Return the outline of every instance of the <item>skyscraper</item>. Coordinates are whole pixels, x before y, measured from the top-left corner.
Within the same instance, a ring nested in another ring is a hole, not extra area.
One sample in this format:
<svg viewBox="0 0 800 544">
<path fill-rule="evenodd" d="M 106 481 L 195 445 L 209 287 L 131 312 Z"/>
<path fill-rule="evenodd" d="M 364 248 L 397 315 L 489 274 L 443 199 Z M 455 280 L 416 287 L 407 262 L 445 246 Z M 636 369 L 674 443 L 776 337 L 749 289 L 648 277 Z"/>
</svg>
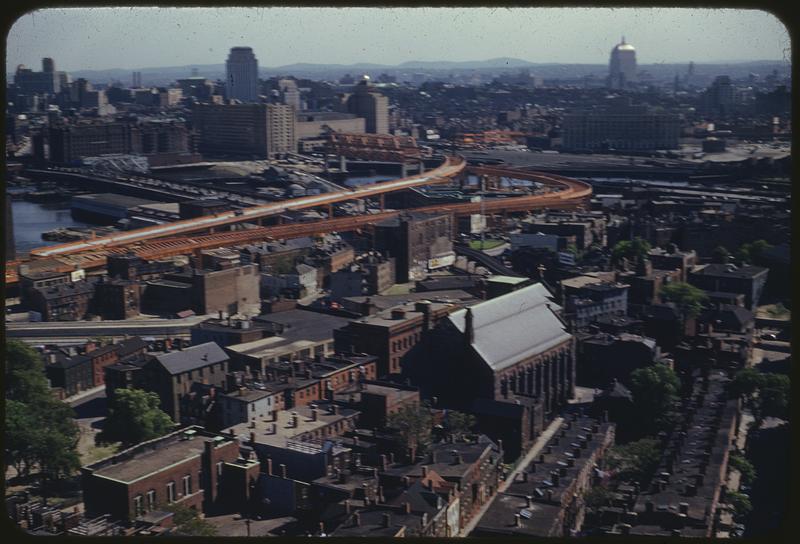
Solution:
<svg viewBox="0 0 800 544">
<path fill-rule="evenodd" d="M 626 43 L 624 37 L 622 37 L 621 43 L 616 45 L 611 52 L 610 61 L 608 86 L 613 89 L 623 89 L 636 82 L 636 55 L 635 48 L 631 45 Z"/>
<path fill-rule="evenodd" d="M 258 63 L 251 47 L 232 47 L 226 65 L 226 95 L 228 99 L 235 99 L 245 102 L 258 102 Z"/>
<path fill-rule="evenodd" d="M 294 79 L 282 79 L 278 81 L 282 103 L 293 107 L 297 113 L 301 110 L 301 101 L 300 92 Z"/>
<path fill-rule="evenodd" d="M 389 134 L 388 109 L 388 98 L 375 91 L 370 84 L 368 76 L 364 76 L 360 82 L 355 87 L 354 93 L 348 97 L 347 104 L 347 109 L 349 113 L 355 114 L 366 119 L 366 133 Z"/>
</svg>

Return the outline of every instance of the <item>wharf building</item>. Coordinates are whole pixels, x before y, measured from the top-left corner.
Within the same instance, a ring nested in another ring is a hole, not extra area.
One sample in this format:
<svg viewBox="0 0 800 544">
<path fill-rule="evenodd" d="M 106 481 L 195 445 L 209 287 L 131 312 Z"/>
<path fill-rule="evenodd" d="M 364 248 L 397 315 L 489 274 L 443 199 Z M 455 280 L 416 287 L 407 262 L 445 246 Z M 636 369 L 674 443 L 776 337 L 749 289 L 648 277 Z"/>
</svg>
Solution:
<svg viewBox="0 0 800 544">
<path fill-rule="evenodd" d="M 251 47 L 234 47 L 230 49 L 228 58 L 226 62 L 226 98 L 230 100 L 234 99 L 243 102 L 257 102 L 259 98 L 258 93 L 258 62 Z"/>
<path fill-rule="evenodd" d="M 642 151 L 677 149 L 679 145 L 679 139 L 682 123 L 680 115 L 672 113 L 658 111 L 646 106 L 621 105 L 597 111 L 593 110 L 576 111 L 566 114 L 563 119 L 563 149 L 568 150 L 586 150 L 599 151 L 603 150 Z"/>
<path fill-rule="evenodd" d="M 86 157 L 114 154 L 143 154 L 153 166 L 177 162 L 187 162 L 196 158 L 191 145 L 189 133 L 184 122 L 177 120 L 152 120 L 146 119 L 140 122 L 126 120 L 110 121 L 95 121 L 83 120 L 73 123 L 59 121 L 51 124 L 46 131 L 49 145 L 49 161 L 58 164 L 69 164 Z"/>
<path fill-rule="evenodd" d="M 453 312 L 440 321 L 428 340 L 424 361 L 437 361 L 434 365 L 413 365 L 408 372 L 426 396 L 436 396 L 442 405 L 471 412 L 477 416 L 479 429 L 494 439 L 502 439 L 508 460 L 512 460 L 529 447 L 559 410 L 574 396 L 575 378 L 575 340 L 557 314 L 562 308 L 551 300 L 551 295 L 540 282 Z M 453 377 L 458 376 L 459 387 L 453 387 Z"/>
<path fill-rule="evenodd" d="M 195 104 L 192 111 L 193 125 L 198 134 L 198 150 L 205 155 L 234 156 L 244 156 L 258 158 L 270 158 L 277 154 L 296 152 L 297 142 L 295 113 L 291 106 L 283 104 Z"/>
<path fill-rule="evenodd" d="M 538 457 L 518 473 L 506 490 L 496 496 L 469 536 L 494 536 L 557 537 L 574 536 L 580 531 L 585 515 L 586 506 L 584 500 L 585 493 L 598 483 L 604 466 L 604 458 L 609 448 L 614 445 L 615 431 L 614 424 L 576 414 L 567 417 L 559 430 L 548 442 Z"/>
</svg>

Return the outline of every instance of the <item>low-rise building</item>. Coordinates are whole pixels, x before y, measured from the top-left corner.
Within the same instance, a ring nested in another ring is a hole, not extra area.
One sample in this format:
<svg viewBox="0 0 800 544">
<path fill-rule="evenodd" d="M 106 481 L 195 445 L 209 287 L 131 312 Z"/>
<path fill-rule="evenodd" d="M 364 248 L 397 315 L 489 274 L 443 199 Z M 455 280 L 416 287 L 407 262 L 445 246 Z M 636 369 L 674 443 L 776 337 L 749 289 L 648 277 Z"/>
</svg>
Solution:
<svg viewBox="0 0 800 544">
<path fill-rule="evenodd" d="M 234 438 L 207 432 L 199 427 L 189 427 L 132 447 L 82 468 L 81 480 L 85 510 L 92 516 L 108 515 L 113 519 L 132 521 L 150 512 L 162 510 L 171 505 L 181 505 L 205 512 L 211 510 L 217 502 L 220 482 L 224 464 L 234 462 L 239 456 L 239 445 Z"/>
<path fill-rule="evenodd" d="M 710 264 L 696 267 L 688 276 L 689 283 L 707 291 L 718 291 L 745 294 L 745 306 L 752 311 L 758 306 L 767 278 L 769 269 L 750 265 L 738 267 L 732 264 Z"/>
</svg>

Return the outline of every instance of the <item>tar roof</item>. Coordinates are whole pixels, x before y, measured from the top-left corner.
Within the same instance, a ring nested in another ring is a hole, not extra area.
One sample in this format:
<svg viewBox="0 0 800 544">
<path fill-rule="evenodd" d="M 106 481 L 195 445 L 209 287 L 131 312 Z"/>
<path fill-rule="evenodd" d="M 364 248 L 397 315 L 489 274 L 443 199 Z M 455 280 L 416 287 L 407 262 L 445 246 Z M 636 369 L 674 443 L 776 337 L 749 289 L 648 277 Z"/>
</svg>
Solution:
<svg viewBox="0 0 800 544">
<path fill-rule="evenodd" d="M 573 338 L 553 311 L 561 308 L 549 300 L 550 294 L 540 282 L 532 285 L 469 307 L 473 317 L 474 340 L 472 345 L 475 350 L 493 370 L 500 370 L 528 357 L 548 350 Z M 465 332 L 465 320 L 468 310 L 461 309 L 449 315 L 448 319 L 461 333 Z"/>
<path fill-rule="evenodd" d="M 173 375 L 193 370 L 202 367 L 226 361 L 230 359 L 221 348 L 214 342 L 209 342 L 199 345 L 190 347 L 183 350 L 173 351 L 155 356 L 155 358 L 169 373 Z"/>
</svg>

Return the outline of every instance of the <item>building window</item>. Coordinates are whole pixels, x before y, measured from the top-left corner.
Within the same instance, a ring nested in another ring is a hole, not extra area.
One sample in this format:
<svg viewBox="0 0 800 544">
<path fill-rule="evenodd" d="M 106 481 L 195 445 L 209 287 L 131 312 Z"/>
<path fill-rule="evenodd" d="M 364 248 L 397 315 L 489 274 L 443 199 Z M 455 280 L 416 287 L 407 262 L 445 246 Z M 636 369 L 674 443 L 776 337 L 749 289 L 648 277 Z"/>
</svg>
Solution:
<svg viewBox="0 0 800 544">
<path fill-rule="evenodd" d="M 167 491 L 167 502 L 172 504 L 175 500 L 175 483 L 176 482 L 172 481 L 168 483 L 166 487 Z"/>
<path fill-rule="evenodd" d="M 192 491 L 191 484 L 191 475 L 187 475 L 183 477 L 183 492 L 185 496 L 190 495 Z"/>
<path fill-rule="evenodd" d="M 143 514 L 143 510 L 142 501 L 143 498 L 141 494 L 134 496 L 134 515 L 137 517 Z"/>
<path fill-rule="evenodd" d="M 146 495 L 147 499 L 147 507 L 148 511 L 151 511 L 155 509 L 156 499 L 156 494 L 155 490 L 149 490 Z"/>
</svg>

